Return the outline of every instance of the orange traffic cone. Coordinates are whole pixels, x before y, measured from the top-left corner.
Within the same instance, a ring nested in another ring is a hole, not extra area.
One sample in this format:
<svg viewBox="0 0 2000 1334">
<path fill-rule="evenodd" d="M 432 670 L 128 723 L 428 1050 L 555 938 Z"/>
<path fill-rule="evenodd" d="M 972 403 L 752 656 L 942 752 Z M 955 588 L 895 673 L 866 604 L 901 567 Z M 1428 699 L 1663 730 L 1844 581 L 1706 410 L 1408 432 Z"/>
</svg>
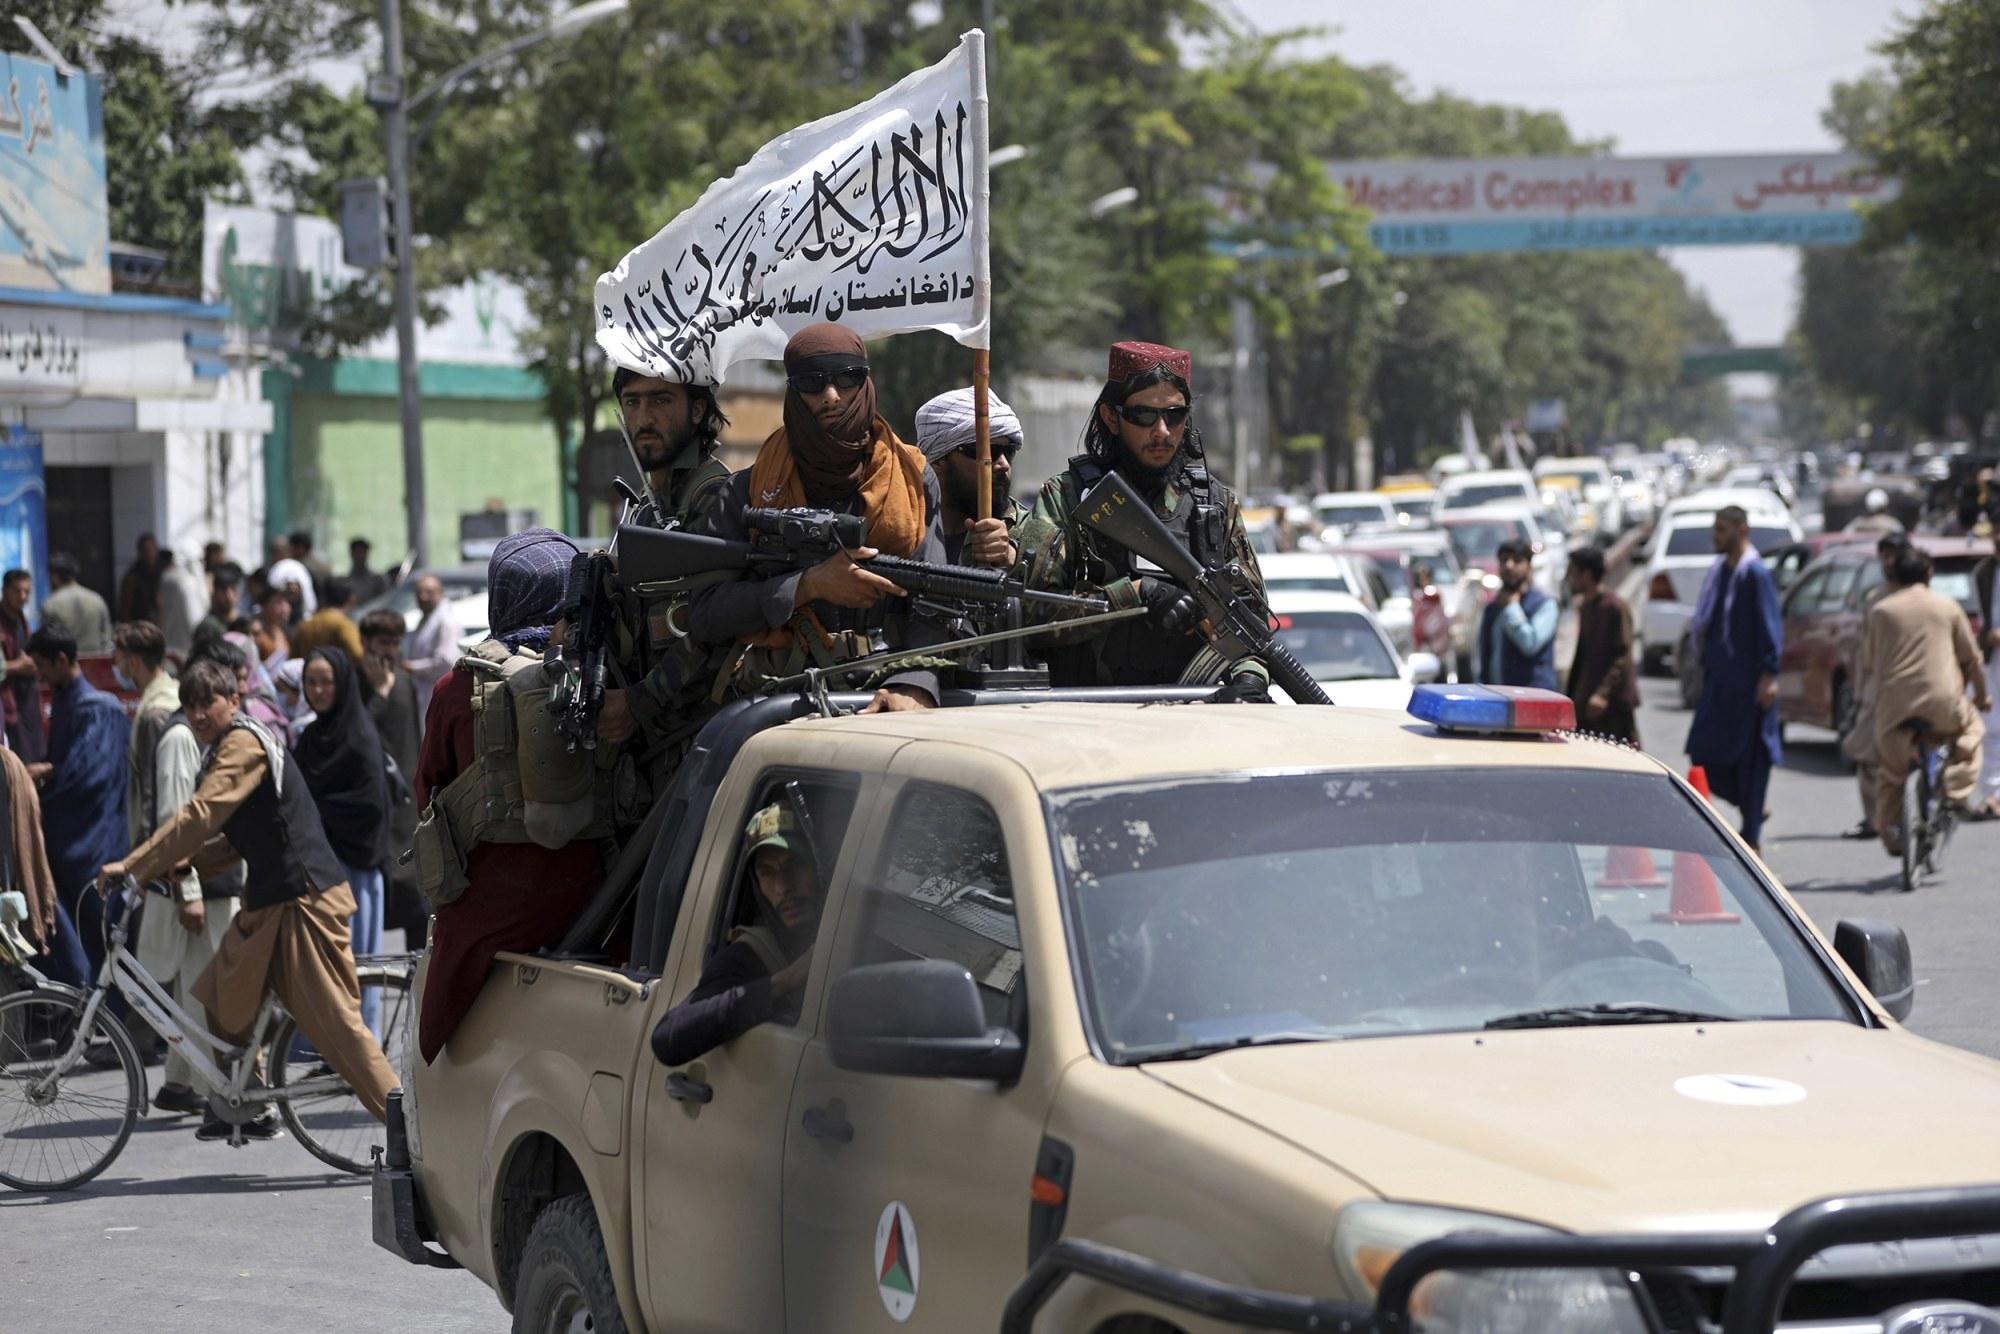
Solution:
<svg viewBox="0 0 2000 1334">
<path fill-rule="evenodd" d="M 1724 910 L 1717 881 L 1706 859 L 1698 853 L 1677 851 L 1674 856 L 1671 899 L 1668 910 L 1652 914 L 1655 921 L 1679 925 L 1708 924 L 1733 924 L 1741 921 L 1740 915 Z"/>
<path fill-rule="evenodd" d="M 1704 766 L 1697 764 L 1690 766 L 1687 776 L 1687 782 L 1701 797 L 1712 802 L 1713 798 Z"/>
<path fill-rule="evenodd" d="M 1603 873 L 1596 885 L 1599 890 L 1625 889 L 1647 889 L 1665 887 L 1668 883 L 1658 872 L 1649 850 L 1643 847 L 1613 846 L 1608 850 Z"/>
</svg>

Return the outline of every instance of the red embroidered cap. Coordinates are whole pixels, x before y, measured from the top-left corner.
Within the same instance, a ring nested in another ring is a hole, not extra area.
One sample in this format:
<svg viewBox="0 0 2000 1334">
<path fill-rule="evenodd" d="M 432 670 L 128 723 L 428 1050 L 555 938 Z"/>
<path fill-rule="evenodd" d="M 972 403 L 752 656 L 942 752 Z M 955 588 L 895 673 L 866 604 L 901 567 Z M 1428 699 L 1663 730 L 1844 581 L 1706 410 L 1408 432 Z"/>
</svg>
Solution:
<svg viewBox="0 0 2000 1334">
<path fill-rule="evenodd" d="M 1113 344 L 1110 349 L 1107 379 L 1114 382 L 1120 382 L 1158 366 L 1163 366 L 1192 386 L 1192 358 L 1190 352 L 1162 345 L 1144 342 L 1128 341 Z"/>
</svg>

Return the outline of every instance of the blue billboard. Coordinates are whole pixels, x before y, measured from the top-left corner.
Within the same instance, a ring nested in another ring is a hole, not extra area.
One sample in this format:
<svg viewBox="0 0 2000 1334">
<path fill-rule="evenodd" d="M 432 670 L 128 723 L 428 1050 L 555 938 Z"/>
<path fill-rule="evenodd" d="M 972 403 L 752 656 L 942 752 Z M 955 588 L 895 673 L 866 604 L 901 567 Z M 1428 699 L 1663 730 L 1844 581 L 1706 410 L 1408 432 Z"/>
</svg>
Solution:
<svg viewBox="0 0 2000 1334">
<path fill-rule="evenodd" d="M 109 291 L 107 197 L 101 91 L 95 78 L 81 71 L 64 77 L 44 61 L 0 52 L 0 287 L 97 293 Z"/>
<path fill-rule="evenodd" d="M 0 441 L 0 570 L 24 569 L 32 575 L 35 607 L 41 606 L 49 594 L 47 578 L 48 560 L 47 505 L 42 433 L 19 426 L 9 426 Z"/>
</svg>

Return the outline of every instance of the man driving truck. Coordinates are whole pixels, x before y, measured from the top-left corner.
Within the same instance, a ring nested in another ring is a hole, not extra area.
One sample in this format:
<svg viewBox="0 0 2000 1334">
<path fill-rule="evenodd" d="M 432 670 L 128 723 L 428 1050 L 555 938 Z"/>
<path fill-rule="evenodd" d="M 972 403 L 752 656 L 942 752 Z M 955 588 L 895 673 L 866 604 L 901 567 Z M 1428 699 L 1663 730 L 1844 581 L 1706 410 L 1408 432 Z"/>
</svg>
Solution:
<svg viewBox="0 0 2000 1334">
<path fill-rule="evenodd" d="M 652 1035 L 653 1052 L 664 1066 L 684 1065 L 793 1006 L 808 977 L 824 892 L 794 812 L 781 800 L 758 809 L 744 830 L 756 920 L 731 930 L 727 944 L 708 961 L 691 995 L 664 1015 Z"/>
</svg>

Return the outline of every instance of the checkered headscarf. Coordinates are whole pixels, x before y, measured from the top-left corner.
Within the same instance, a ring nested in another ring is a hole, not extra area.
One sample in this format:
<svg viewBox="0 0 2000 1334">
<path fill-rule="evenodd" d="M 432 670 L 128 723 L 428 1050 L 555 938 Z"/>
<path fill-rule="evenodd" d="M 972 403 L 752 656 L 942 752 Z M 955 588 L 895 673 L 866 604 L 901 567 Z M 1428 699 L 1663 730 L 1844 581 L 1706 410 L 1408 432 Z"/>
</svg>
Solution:
<svg viewBox="0 0 2000 1334">
<path fill-rule="evenodd" d="M 535 527 L 507 536 L 498 543 L 489 561 L 488 598 L 489 634 L 514 649 L 544 644 L 562 609 L 572 560 L 579 550 L 569 538 L 547 527 Z"/>
</svg>

